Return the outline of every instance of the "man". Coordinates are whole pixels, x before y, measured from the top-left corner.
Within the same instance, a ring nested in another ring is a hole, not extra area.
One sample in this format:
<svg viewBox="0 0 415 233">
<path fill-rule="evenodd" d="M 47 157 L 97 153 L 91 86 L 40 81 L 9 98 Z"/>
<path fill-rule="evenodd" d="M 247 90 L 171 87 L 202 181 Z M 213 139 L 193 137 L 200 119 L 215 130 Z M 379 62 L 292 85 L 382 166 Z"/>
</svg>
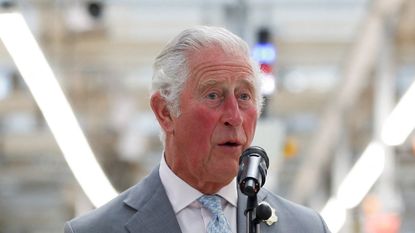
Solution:
<svg viewBox="0 0 415 233">
<path fill-rule="evenodd" d="M 160 164 L 142 181 L 102 207 L 67 223 L 65 227 L 65 233 L 103 233 L 140 232 L 153 233 L 246 232 L 246 218 L 243 213 L 246 207 L 246 197 L 238 191 L 235 177 L 239 167 L 239 158 L 243 151 L 251 145 L 261 107 L 261 97 L 259 91 L 259 78 L 257 66 L 251 61 L 247 44 L 238 37 L 223 28 L 201 26 L 186 30 L 171 41 L 156 59 L 154 66 L 153 87 L 150 103 L 152 109 L 161 127 L 164 152 Z M 262 188 L 258 194 L 258 202 L 267 202 L 276 212 L 279 221 L 268 223 L 260 223 L 261 232 L 308 233 L 320 233 L 329 232 L 323 220 L 316 212 L 292 203 L 273 194 Z"/>
</svg>

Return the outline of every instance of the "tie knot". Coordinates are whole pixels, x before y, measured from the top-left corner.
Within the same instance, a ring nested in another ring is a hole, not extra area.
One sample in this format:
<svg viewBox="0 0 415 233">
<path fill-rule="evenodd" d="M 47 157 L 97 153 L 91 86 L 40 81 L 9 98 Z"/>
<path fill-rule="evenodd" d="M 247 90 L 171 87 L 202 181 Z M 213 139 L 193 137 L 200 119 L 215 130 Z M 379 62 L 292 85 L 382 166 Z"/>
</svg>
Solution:
<svg viewBox="0 0 415 233">
<path fill-rule="evenodd" d="M 221 197 L 220 197 L 217 195 L 205 195 L 198 198 L 198 200 L 199 202 L 214 215 L 217 216 L 221 214 L 223 214 L 223 212 L 221 204 Z"/>
</svg>

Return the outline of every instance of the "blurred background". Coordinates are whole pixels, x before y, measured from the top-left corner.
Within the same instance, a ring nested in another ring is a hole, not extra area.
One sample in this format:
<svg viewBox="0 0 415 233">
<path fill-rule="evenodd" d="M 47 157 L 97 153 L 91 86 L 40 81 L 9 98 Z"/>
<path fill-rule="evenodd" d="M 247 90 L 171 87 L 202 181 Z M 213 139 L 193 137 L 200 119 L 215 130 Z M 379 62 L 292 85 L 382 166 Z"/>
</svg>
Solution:
<svg viewBox="0 0 415 233">
<path fill-rule="evenodd" d="M 263 72 L 263 93 L 266 98 L 265 110 L 259 121 L 254 143 L 265 148 L 271 161 L 266 187 L 283 197 L 313 208 L 322 213 L 333 232 L 352 233 L 365 232 L 372 233 L 415 233 L 415 138 L 412 131 L 415 123 L 415 97 L 408 101 L 402 118 L 397 117 L 387 123 L 391 113 L 407 93 L 415 91 L 411 85 L 415 80 L 415 0 L 169 0 L 0 0 L 0 147 L 0 233 L 48 233 L 63 232 L 64 222 L 91 209 L 138 182 L 161 160 L 162 148 L 159 138 L 159 128 L 148 104 L 153 60 L 165 44 L 183 29 L 199 24 L 223 26 L 245 39 L 252 48 L 252 55 L 261 65 Z M 27 25 L 45 57 L 38 57 L 29 34 L 20 33 L 19 27 Z M 52 80 L 57 81 L 73 111 L 77 124 L 66 113 L 71 110 L 55 90 Z M 13 22 L 13 15 L 23 16 L 24 20 Z"/>
</svg>

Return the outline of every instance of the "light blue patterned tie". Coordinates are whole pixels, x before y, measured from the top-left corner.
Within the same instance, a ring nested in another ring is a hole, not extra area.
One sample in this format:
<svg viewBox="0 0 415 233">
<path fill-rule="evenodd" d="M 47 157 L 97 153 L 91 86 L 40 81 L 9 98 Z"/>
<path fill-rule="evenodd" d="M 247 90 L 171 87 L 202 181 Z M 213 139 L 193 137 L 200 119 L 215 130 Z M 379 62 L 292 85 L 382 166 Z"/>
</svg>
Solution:
<svg viewBox="0 0 415 233">
<path fill-rule="evenodd" d="M 210 233 L 232 233 L 229 222 L 228 221 L 225 216 L 221 206 L 221 197 L 220 197 L 216 195 L 205 195 L 201 197 L 198 200 L 202 205 L 212 213 L 212 218 L 210 222 L 208 223 L 207 232 Z"/>
</svg>

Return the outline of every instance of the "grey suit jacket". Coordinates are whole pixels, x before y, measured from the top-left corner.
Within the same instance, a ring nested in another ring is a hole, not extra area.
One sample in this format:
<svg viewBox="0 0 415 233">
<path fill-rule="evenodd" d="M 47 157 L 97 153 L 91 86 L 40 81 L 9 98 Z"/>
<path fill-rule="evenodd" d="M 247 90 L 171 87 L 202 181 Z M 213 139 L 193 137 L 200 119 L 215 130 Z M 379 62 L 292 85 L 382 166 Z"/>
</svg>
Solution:
<svg viewBox="0 0 415 233">
<path fill-rule="evenodd" d="M 150 174 L 139 183 L 121 194 L 117 197 L 105 205 L 90 212 L 83 216 L 74 219 L 66 223 L 64 229 L 64 233 L 175 233 L 181 233 L 181 231 L 174 212 L 160 179 L 157 166 Z M 271 193 L 263 188 L 258 194 L 258 202 L 265 201 L 269 203 L 276 211 L 278 217 L 278 221 L 270 226 L 263 223 L 260 224 L 261 232 L 266 233 L 276 232 L 277 233 L 328 233 L 329 231 L 319 214 L 314 211 L 288 201 Z M 246 207 L 246 196 L 238 193 L 238 216 L 237 225 L 239 233 L 246 233 L 246 218 L 243 212 Z"/>
</svg>

